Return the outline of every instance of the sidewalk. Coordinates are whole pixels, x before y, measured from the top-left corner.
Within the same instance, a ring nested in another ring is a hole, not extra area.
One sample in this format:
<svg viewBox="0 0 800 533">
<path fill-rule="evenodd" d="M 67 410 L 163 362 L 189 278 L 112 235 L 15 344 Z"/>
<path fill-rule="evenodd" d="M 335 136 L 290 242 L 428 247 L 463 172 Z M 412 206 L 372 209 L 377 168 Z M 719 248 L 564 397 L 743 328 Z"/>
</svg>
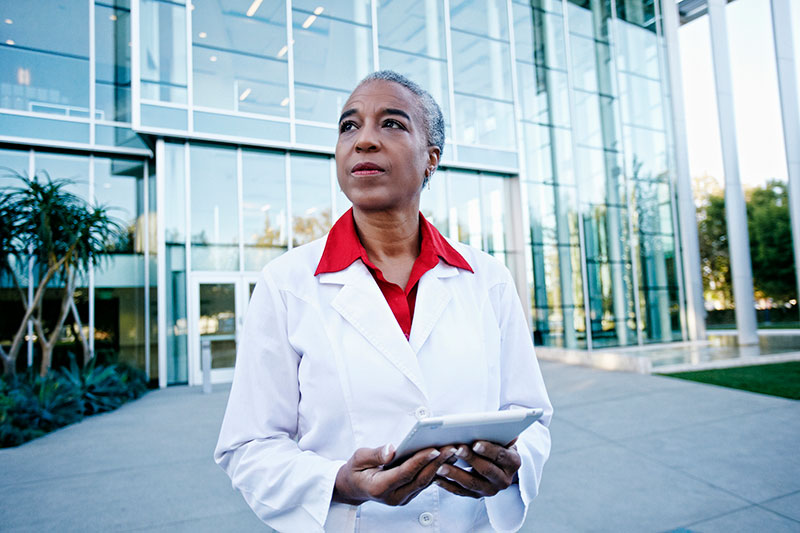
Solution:
<svg viewBox="0 0 800 533">
<path fill-rule="evenodd" d="M 541 488 L 523 531 L 559 532 L 586 531 L 739 531 L 798 532 L 800 523 L 800 402 L 661 377 L 611 372 L 542 361 L 545 378 L 556 412 L 552 426 L 553 452 L 545 470 Z M 211 457 L 229 388 L 217 387 L 211 395 L 203 395 L 198 388 L 178 387 L 154 392 L 114 412 L 93 417 L 15 449 L 0 450 L 0 529 L 4 531 L 156 531 L 172 532 L 267 531 L 231 487 L 228 479 Z"/>
</svg>

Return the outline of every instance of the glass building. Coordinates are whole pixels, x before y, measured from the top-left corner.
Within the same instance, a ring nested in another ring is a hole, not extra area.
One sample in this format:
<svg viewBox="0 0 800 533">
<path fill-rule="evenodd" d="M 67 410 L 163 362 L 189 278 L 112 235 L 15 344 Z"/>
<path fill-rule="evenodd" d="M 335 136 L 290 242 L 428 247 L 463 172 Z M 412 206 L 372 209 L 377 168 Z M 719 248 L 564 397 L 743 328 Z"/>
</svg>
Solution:
<svg viewBox="0 0 800 533">
<path fill-rule="evenodd" d="M 202 382 L 201 346 L 210 346 L 212 380 L 231 380 L 237 334 L 260 268 L 282 252 L 321 236 L 350 205 L 337 186 L 333 156 L 339 110 L 355 84 L 370 71 L 389 68 L 410 76 L 433 93 L 445 113 L 447 137 L 441 168 L 422 195 L 422 211 L 445 236 L 479 247 L 506 262 L 529 310 L 535 344 L 584 349 L 688 339 L 689 324 L 677 213 L 675 146 L 669 66 L 661 9 L 656 0 L 39 0 L 2 3 L 0 22 L 0 165 L 28 175 L 41 171 L 75 180 L 73 191 L 92 201 L 116 207 L 112 213 L 126 223 L 130 238 L 114 250 L 109 263 L 92 271 L 77 290 L 79 307 L 94 349 L 110 348 L 146 370 L 161 385 Z M 6 304 L 18 294 L 6 283 L 0 292 Z M 17 315 L 2 305 L 9 324 Z M 37 347 L 29 340 L 30 361 Z M 1 343 L 11 336 L 3 327 Z"/>
</svg>

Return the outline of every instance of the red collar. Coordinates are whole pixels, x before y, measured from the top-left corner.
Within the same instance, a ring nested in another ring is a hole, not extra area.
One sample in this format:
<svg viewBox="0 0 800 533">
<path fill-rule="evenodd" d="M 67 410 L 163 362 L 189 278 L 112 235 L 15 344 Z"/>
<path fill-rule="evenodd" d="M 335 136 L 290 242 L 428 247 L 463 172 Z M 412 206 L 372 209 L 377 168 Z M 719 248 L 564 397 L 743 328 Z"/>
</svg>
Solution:
<svg viewBox="0 0 800 533">
<path fill-rule="evenodd" d="M 368 258 L 366 251 L 359 239 L 356 231 L 351 207 L 347 212 L 338 219 L 329 232 L 324 250 L 317 268 L 314 274 L 342 271 L 358 259 L 362 260 L 366 266 L 373 270 L 378 270 Z M 437 257 L 442 259 L 449 265 L 473 272 L 469 264 L 460 253 L 454 249 L 431 223 L 420 213 L 419 217 L 420 221 L 421 238 L 420 255 L 417 261 L 432 262 L 431 269 L 439 260 L 431 261 Z"/>
</svg>

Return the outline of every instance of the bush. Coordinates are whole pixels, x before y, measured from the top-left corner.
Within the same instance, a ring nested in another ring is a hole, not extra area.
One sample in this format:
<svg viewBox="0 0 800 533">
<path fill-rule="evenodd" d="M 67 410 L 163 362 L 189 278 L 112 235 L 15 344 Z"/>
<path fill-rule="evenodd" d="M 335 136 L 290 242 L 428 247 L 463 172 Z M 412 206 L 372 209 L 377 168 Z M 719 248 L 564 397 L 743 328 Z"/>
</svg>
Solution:
<svg viewBox="0 0 800 533">
<path fill-rule="evenodd" d="M 16 446 L 64 426 L 79 421 L 85 416 L 113 410 L 130 400 L 141 397 L 147 390 L 147 378 L 144 372 L 124 363 L 98 363 L 93 359 L 85 368 L 80 368 L 72 356 L 70 365 L 41 377 L 31 369 L 25 374 L 3 377 L 0 381 L 0 447 Z"/>
</svg>

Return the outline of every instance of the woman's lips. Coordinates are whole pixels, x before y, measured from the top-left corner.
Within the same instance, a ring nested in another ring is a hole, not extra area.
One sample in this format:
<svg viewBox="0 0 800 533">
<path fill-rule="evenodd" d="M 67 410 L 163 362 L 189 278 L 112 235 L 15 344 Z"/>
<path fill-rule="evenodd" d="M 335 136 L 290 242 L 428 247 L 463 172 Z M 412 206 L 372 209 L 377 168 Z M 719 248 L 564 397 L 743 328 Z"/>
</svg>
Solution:
<svg viewBox="0 0 800 533">
<path fill-rule="evenodd" d="M 384 172 L 384 169 L 378 165 L 370 162 L 364 162 L 356 164 L 351 170 L 351 173 L 356 176 L 369 176 L 378 174 Z"/>
</svg>

